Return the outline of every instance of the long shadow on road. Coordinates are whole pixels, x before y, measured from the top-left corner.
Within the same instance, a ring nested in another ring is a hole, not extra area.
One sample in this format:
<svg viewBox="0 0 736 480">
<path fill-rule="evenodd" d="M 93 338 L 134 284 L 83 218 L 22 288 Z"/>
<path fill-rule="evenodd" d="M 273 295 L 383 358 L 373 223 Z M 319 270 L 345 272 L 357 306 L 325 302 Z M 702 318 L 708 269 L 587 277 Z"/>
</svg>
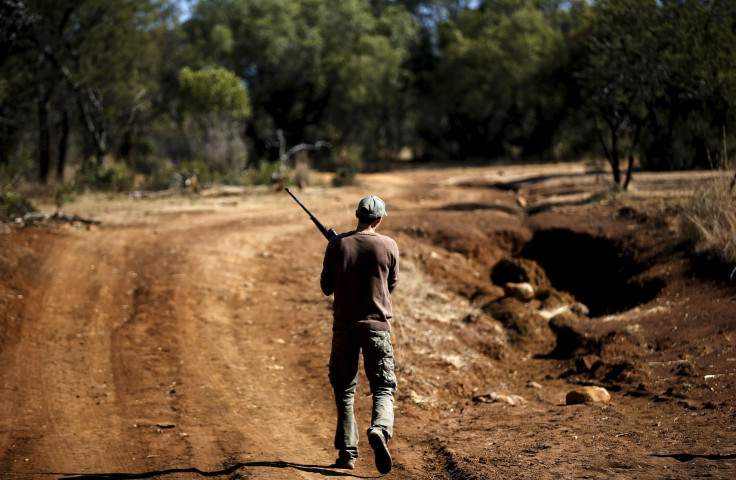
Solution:
<svg viewBox="0 0 736 480">
<path fill-rule="evenodd" d="M 217 477 L 232 474 L 243 468 L 254 468 L 258 467 L 288 469 L 295 469 L 305 472 L 319 474 L 328 477 L 347 477 L 367 479 L 380 478 L 376 476 L 361 476 L 350 473 L 344 470 L 338 470 L 322 465 L 309 465 L 283 461 L 264 461 L 258 462 L 239 463 L 219 471 L 205 471 L 195 468 L 180 468 L 137 473 L 93 473 L 89 474 L 69 473 L 50 473 L 44 475 L 61 475 L 60 480 L 126 480 L 145 479 L 181 473 L 193 473 L 205 477 Z"/>
<path fill-rule="evenodd" d="M 673 458 L 681 462 L 688 462 L 694 459 L 721 460 L 731 460 L 736 459 L 736 454 L 701 454 L 679 453 L 674 454 L 656 454 L 652 456 L 663 458 Z"/>
</svg>

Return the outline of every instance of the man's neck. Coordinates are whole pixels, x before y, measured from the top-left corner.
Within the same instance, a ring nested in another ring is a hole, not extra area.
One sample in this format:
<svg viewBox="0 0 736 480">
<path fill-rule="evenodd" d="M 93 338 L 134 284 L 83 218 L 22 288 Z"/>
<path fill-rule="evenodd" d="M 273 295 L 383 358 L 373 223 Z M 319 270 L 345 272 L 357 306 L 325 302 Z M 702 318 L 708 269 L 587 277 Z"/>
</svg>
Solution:
<svg viewBox="0 0 736 480">
<path fill-rule="evenodd" d="M 364 233 L 368 234 L 370 233 L 374 233 L 381 223 L 381 219 L 377 219 L 371 223 L 366 223 L 358 222 L 358 225 L 356 229 L 356 233 Z"/>
<path fill-rule="evenodd" d="M 356 227 L 356 232 L 359 233 L 366 233 L 366 234 L 375 232 L 375 230 L 372 225 L 373 224 L 363 224 L 359 223 L 357 229 Z"/>
</svg>

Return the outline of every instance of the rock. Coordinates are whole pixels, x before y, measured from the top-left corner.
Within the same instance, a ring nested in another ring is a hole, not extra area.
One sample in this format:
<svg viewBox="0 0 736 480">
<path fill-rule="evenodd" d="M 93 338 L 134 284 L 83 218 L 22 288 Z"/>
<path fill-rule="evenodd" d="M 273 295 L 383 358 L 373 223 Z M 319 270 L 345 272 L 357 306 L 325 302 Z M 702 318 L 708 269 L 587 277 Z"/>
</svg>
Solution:
<svg viewBox="0 0 736 480">
<path fill-rule="evenodd" d="M 540 309 L 546 310 L 551 312 L 561 307 L 566 307 L 566 310 L 572 311 L 577 301 L 573 295 L 568 292 L 560 291 L 553 288 L 549 288 L 541 292 L 538 296 L 542 302 L 541 303 Z"/>
<path fill-rule="evenodd" d="M 527 403 L 525 399 L 518 395 L 498 395 L 496 400 L 514 406 L 522 405 Z"/>
<path fill-rule="evenodd" d="M 541 389 L 543 388 L 541 384 L 538 383 L 533 381 L 529 381 L 527 384 L 527 386 L 528 388 Z"/>
<path fill-rule="evenodd" d="M 519 283 L 507 282 L 503 287 L 505 296 L 512 297 L 524 302 L 528 302 L 534 299 L 535 295 L 535 291 L 531 284 L 527 282 L 523 282 Z"/>
<path fill-rule="evenodd" d="M 472 398 L 474 402 L 483 403 L 494 403 L 498 402 L 505 403 L 512 406 L 517 406 L 522 405 L 527 403 L 525 399 L 518 395 L 508 395 L 498 394 L 494 392 L 476 396 Z"/>
<path fill-rule="evenodd" d="M 554 318 L 565 314 L 571 311 L 571 307 L 564 305 L 549 309 L 542 309 L 538 310 L 538 314 L 547 320 L 550 320 Z"/>
<path fill-rule="evenodd" d="M 566 396 L 566 403 L 569 405 L 587 403 L 597 403 L 608 404 L 610 401 L 610 395 L 605 388 L 594 386 L 584 386 L 570 392 Z"/>
</svg>

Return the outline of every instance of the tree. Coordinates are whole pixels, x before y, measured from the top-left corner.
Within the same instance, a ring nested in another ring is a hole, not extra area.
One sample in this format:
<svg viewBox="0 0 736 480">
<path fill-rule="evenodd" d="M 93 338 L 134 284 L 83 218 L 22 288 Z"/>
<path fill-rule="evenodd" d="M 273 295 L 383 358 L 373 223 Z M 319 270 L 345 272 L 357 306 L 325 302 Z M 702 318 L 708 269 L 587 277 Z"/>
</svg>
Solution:
<svg viewBox="0 0 736 480">
<path fill-rule="evenodd" d="M 588 110 L 594 115 L 599 139 L 612 170 L 614 183 L 626 189 L 631 178 L 635 150 L 649 112 L 648 107 L 654 99 L 661 95 L 663 76 L 661 59 L 658 54 L 657 29 L 659 19 L 656 0 L 604 0 L 596 3 L 593 8 L 594 16 L 593 24 L 587 40 L 587 64 L 578 75 Z M 628 156 L 628 169 L 622 186 L 620 161 Z"/>
<path fill-rule="evenodd" d="M 456 21 L 440 26 L 439 59 L 435 76 L 431 81 L 434 87 L 430 95 L 435 115 L 425 115 L 437 123 L 423 127 L 447 154 L 457 157 L 487 158 L 540 151 L 539 146 L 527 141 L 545 127 L 546 119 L 554 115 L 554 110 L 562 108 L 561 97 L 548 104 L 545 97 L 552 93 L 541 88 L 551 59 L 558 58 L 559 49 L 563 47 L 561 34 L 531 1 L 519 0 L 495 0 L 481 3 L 479 10 L 463 10 Z"/>
<path fill-rule="evenodd" d="M 48 69 L 39 54 L 34 33 L 36 26 L 40 19 L 39 15 L 31 11 L 23 2 L 4 0 L 0 4 L 0 19 L 2 26 L 2 47 L 0 54 L 0 121 L 2 136 L 2 163 L 7 163 L 14 149 L 21 145 L 26 125 L 35 125 L 36 153 L 39 180 L 45 181 L 48 175 L 50 147 L 48 116 L 49 103 L 54 92 Z"/>
<path fill-rule="evenodd" d="M 669 0 L 661 3 L 658 27 L 659 54 L 664 74 L 663 94 L 652 102 L 650 118 L 643 147 L 643 162 L 647 167 L 659 169 L 701 167 L 710 167 L 712 162 L 717 164 L 724 132 L 734 138 L 734 104 L 736 96 L 736 65 L 733 61 L 736 56 L 736 6 L 730 1 L 703 1 L 678 2 Z"/>
<path fill-rule="evenodd" d="M 231 72 L 221 67 L 194 71 L 184 66 L 179 75 L 180 89 L 184 107 L 192 124 L 196 125 L 200 133 L 197 151 L 210 164 L 225 170 L 245 166 L 245 154 L 242 142 L 243 121 L 252 113 L 247 91 L 241 79 Z"/>
<path fill-rule="evenodd" d="M 415 25 L 411 15 L 401 7 L 387 6 L 377 17 L 366 0 L 349 0 L 337 2 L 322 0 L 287 1 L 223 0 L 219 2 L 203 2 L 198 5 L 193 18 L 184 26 L 191 38 L 206 44 L 214 26 L 231 31 L 234 42 L 232 50 L 220 52 L 226 67 L 242 76 L 247 83 L 254 110 L 254 122 L 249 131 L 259 145 L 271 145 L 276 157 L 277 131 L 281 129 L 290 144 L 311 143 L 318 139 L 328 139 L 338 144 L 373 148 L 374 145 L 395 145 L 405 122 L 400 93 L 404 85 L 402 65 L 406 57 L 407 45 L 413 38 Z"/>
<path fill-rule="evenodd" d="M 179 79 L 182 94 L 189 111 L 197 117 L 213 115 L 231 117 L 237 120 L 244 120 L 252 113 L 247 91 L 242 81 L 233 73 L 221 67 L 194 71 L 185 66 L 180 72 Z"/>
<path fill-rule="evenodd" d="M 594 19 L 587 40 L 587 64 L 578 75 L 588 110 L 595 116 L 600 133 L 600 140 L 613 171 L 614 182 L 626 188 L 630 182 L 635 153 L 641 153 L 642 164 L 658 168 L 681 168 L 698 164 L 706 167 L 710 161 L 709 146 L 719 143 L 723 128 L 734 125 L 733 110 L 736 87 L 736 36 L 734 32 L 735 13 L 732 1 L 702 0 L 684 2 L 673 0 L 601 0 L 593 6 Z M 628 169 L 622 183 L 619 161 L 628 157 Z"/>
<path fill-rule="evenodd" d="M 51 156 L 53 132 L 58 128 L 61 138 L 58 143 L 59 165 L 63 169 L 64 157 L 71 127 L 81 132 L 86 159 L 92 156 L 96 161 L 86 167 L 98 168 L 107 153 L 121 144 L 139 122 L 157 88 L 154 74 L 159 52 L 155 47 L 155 37 L 164 23 L 168 6 L 157 0 L 35 0 L 24 4 L 28 20 L 16 38 L 8 60 L 1 65 L 3 77 L 12 79 L 9 89 L 34 91 L 32 98 L 7 97 L 9 101 L 0 107 L 4 109 L 31 103 L 35 103 L 40 177 L 45 181 Z"/>
</svg>

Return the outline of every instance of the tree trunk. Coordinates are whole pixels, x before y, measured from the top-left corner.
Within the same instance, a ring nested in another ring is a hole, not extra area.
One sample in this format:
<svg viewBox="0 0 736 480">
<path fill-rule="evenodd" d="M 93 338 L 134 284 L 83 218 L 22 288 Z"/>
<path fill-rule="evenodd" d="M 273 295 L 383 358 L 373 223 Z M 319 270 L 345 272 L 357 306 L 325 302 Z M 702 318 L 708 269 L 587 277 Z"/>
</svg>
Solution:
<svg viewBox="0 0 736 480">
<path fill-rule="evenodd" d="M 624 192 L 627 190 L 632 177 L 634 158 L 633 154 L 639 139 L 642 128 L 641 124 L 637 123 L 635 132 L 631 147 L 630 148 L 628 158 L 628 163 L 626 175 L 623 187 Z"/>
<path fill-rule="evenodd" d="M 82 119 L 86 128 L 88 139 L 94 152 L 95 164 L 95 168 L 99 168 L 102 164 L 107 151 L 107 132 L 104 123 L 103 109 L 100 97 L 95 88 L 89 87 L 81 88 L 77 86 L 75 89 L 79 107 L 82 114 Z M 85 159 L 85 164 L 90 163 Z"/>
<path fill-rule="evenodd" d="M 94 152 L 96 162 L 95 167 L 99 168 L 102 164 L 108 148 L 108 136 L 106 127 L 104 123 L 104 110 L 102 102 L 102 97 L 99 89 L 93 86 L 82 86 L 74 79 L 69 70 L 63 63 L 59 61 L 50 49 L 44 49 L 43 53 L 45 57 L 67 80 L 75 93 L 76 100 L 82 116 L 82 120 L 87 132 L 88 139 Z M 83 170 L 90 165 L 86 157 L 83 161 Z"/>
<path fill-rule="evenodd" d="M 602 132 L 600 126 L 597 121 L 595 123 L 597 135 L 603 149 L 606 158 L 612 169 L 615 184 L 620 186 L 620 173 L 618 153 L 617 142 L 617 134 L 618 128 L 610 122 L 606 122 L 611 133 L 611 149 L 609 150 L 607 146 Z"/>
<path fill-rule="evenodd" d="M 63 183 L 64 179 L 64 172 L 67 156 L 69 132 L 70 134 L 69 117 L 68 112 L 64 111 L 62 112 L 61 129 L 61 135 L 58 144 L 57 174 L 57 178 L 59 182 Z"/>
<path fill-rule="evenodd" d="M 622 188 L 625 192 L 627 190 L 632 177 L 633 164 L 634 162 L 633 150 L 629 152 L 628 159 L 628 164 L 625 178 L 624 183 Z"/>
<path fill-rule="evenodd" d="M 132 146 L 133 142 L 132 137 L 132 133 L 130 130 L 126 130 L 122 137 L 118 151 L 118 156 L 123 159 L 130 165 L 131 161 L 133 148 Z"/>
<path fill-rule="evenodd" d="M 611 128 L 611 146 L 609 162 L 612 168 L 613 177 L 615 185 L 621 185 L 621 175 L 619 158 L 618 143 L 618 138 L 617 129 Z"/>
<path fill-rule="evenodd" d="M 50 128 L 48 122 L 48 114 L 49 106 L 48 99 L 50 94 L 41 92 L 38 104 L 38 114 L 39 142 L 38 153 L 39 179 L 41 183 L 45 184 L 48 179 L 49 168 L 50 164 L 51 146 L 51 139 Z"/>
</svg>

